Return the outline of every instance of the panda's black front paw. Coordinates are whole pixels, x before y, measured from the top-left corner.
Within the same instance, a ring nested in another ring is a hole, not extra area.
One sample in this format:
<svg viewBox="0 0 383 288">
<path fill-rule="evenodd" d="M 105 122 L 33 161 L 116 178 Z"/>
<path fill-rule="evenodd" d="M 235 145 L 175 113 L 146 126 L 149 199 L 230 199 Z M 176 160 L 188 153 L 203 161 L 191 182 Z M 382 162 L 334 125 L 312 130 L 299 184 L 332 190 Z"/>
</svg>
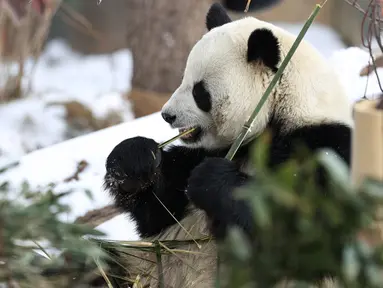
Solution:
<svg viewBox="0 0 383 288">
<path fill-rule="evenodd" d="M 213 216 L 215 214 L 220 213 L 220 211 L 228 209 L 227 205 L 230 205 L 232 198 L 232 191 L 235 187 L 240 185 L 241 180 L 243 180 L 242 176 L 236 164 L 235 163 L 224 158 L 207 158 L 191 172 L 188 182 L 187 195 L 196 207 L 205 211 L 209 216 Z"/>
<path fill-rule="evenodd" d="M 106 162 L 106 167 L 105 186 L 108 188 L 112 188 L 117 185 L 119 189 L 117 189 L 118 191 L 133 192 L 138 191 L 147 185 L 151 183 L 161 161 L 161 151 L 158 147 L 158 144 L 154 140 L 142 137 L 135 137 L 124 140 L 115 147 L 109 155 Z M 116 189 L 108 189 L 112 191 Z"/>
</svg>

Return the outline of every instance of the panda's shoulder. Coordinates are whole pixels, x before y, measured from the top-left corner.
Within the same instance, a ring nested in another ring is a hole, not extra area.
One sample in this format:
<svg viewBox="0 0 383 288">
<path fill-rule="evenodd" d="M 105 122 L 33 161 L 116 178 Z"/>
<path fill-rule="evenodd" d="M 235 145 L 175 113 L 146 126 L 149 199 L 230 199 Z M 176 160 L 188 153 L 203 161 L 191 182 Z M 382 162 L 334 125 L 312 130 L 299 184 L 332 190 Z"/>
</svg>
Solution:
<svg viewBox="0 0 383 288">
<path fill-rule="evenodd" d="M 294 154 L 302 145 L 314 153 L 322 149 L 328 149 L 332 150 L 336 153 L 349 165 L 350 163 L 352 128 L 347 124 L 336 122 L 329 122 L 327 123 L 319 123 L 309 124 L 293 128 L 286 132 L 285 132 L 279 128 L 274 128 L 270 148 L 270 161 L 273 163 L 278 164 L 286 160 Z"/>
</svg>

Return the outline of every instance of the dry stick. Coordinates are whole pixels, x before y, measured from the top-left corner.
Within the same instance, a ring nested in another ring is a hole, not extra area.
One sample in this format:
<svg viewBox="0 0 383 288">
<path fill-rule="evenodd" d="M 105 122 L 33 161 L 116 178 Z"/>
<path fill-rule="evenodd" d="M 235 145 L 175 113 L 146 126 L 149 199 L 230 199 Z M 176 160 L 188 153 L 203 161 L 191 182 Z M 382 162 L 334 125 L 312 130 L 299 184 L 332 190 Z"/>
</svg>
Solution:
<svg viewBox="0 0 383 288">
<path fill-rule="evenodd" d="M 165 287 L 164 284 L 163 270 L 162 261 L 161 247 L 158 240 L 157 240 L 153 243 L 155 243 L 156 257 L 157 261 L 157 265 L 159 277 L 158 288 L 163 288 Z"/>
<path fill-rule="evenodd" d="M 165 205 L 153 191 L 153 194 L 155 197 L 160 203 L 169 214 L 178 224 L 184 231 L 185 233 L 191 237 L 191 238 L 195 243 L 199 249 L 201 249 L 201 245 L 197 243 L 193 236 L 190 233 L 176 218 Z"/>
<path fill-rule="evenodd" d="M 251 129 L 251 128 L 256 117 L 269 96 L 272 90 L 275 86 L 299 45 L 307 31 L 310 26 L 321 9 L 327 1 L 326 0 L 321 4 L 317 4 L 314 10 L 304 25 L 298 36 L 286 56 L 271 82 L 249 119 L 244 125 L 240 134 L 237 138 L 232 145 L 225 158 L 231 160 L 232 160 L 242 143 Z"/>
</svg>

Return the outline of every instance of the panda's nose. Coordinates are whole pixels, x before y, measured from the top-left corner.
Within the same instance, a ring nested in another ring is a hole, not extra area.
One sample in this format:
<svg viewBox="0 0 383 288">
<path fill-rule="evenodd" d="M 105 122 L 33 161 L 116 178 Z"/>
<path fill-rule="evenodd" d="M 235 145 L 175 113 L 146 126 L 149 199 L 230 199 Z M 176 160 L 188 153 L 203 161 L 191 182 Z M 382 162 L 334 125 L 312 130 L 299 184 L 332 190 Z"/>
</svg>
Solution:
<svg viewBox="0 0 383 288">
<path fill-rule="evenodd" d="M 162 112 L 161 114 L 164 120 L 170 124 L 171 124 L 176 120 L 176 116 L 174 115 L 173 115 L 166 113 Z"/>
</svg>

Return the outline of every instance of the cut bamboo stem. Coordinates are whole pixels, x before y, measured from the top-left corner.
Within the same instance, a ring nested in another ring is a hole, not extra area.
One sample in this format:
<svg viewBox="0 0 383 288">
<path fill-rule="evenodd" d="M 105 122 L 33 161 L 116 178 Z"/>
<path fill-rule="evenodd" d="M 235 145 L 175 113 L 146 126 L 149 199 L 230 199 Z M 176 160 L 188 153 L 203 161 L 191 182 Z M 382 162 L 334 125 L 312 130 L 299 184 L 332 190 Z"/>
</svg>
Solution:
<svg viewBox="0 0 383 288">
<path fill-rule="evenodd" d="M 179 134 L 176 136 L 160 144 L 159 144 L 158 148 L 162 148 L 167 145 L 173 142 L 181 137 L 190 133 L 194 131 L 197 128 L 192 128 L 188 130 Z"/>
</svg>

